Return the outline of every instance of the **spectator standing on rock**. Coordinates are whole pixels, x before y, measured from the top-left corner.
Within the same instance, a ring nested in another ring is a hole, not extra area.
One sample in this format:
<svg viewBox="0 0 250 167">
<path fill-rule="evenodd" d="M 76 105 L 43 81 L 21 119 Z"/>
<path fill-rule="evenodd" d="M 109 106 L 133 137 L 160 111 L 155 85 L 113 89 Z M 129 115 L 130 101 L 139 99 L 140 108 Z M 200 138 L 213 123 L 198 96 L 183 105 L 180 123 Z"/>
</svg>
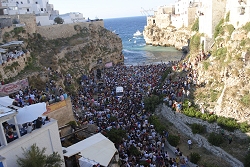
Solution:
<svg viewBox="0 0 250 167">
<path fill-rule="evenodd" d="M 192 143 L 191 139 L 187 139 L 189 140 L 187 141 L 189 150 L 192 149 Z"/>
</svg>

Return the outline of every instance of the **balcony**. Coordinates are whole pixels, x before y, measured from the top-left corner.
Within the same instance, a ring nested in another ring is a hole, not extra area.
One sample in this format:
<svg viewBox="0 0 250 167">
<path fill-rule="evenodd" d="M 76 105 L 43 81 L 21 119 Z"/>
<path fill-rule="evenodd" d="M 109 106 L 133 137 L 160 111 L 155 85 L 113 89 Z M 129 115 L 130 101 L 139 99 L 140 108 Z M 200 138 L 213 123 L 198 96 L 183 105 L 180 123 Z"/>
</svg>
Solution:
<svg viewBox="0 0 250 167">
<path fill-rule="evenodd" d="M 18 6 L 17 4 L 18 8 L 31 8 L 32 7 L 31 4 L 18 4 Z"/>
</svg>

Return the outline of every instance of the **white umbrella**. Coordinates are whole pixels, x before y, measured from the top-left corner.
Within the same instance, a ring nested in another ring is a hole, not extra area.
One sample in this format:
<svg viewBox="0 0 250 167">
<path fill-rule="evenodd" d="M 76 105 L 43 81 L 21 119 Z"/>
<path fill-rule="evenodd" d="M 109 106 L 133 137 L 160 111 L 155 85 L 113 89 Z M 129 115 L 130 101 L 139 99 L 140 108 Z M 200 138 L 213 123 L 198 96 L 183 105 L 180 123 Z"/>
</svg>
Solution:
<svg viewBox="0 0 250 167">
<path fill-rule="evenodd" d="M 3 96 L 5 97 L 0 97 L 0 105 L 7 107 L 8 106 L 12 105 L 12 104 L 14 100 L 15 99 L 12 99 L 8 96 Z"/>
<path fill-rule="evenodd" d="M 39 103 L 23 107 L 23 108 L 18 109 L 18 114 L 16 115 L 17 123 L 19 124 L 23 124 L 29 122 L 31 122 L 37 119 L 38 117 L 42 116 L 43 113 L 46 112 L 46 103 L 42 102 L 44 103 Z"/>
</svg>

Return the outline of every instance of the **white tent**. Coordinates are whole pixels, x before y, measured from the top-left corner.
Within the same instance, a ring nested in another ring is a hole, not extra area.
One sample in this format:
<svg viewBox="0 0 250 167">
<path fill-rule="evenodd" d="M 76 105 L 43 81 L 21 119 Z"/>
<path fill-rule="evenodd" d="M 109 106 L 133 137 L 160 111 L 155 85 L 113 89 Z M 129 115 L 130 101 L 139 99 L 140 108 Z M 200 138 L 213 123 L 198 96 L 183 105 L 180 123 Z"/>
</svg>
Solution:
<svg viewBox="0 0 250 167">
<path fill-rule="evenodd" d="M 12 105 L 12 104 L 14 100 L 15 99 L 12 99 L 8 96 L 3 96 L 5 97 L 0 97 L 0 105 L 7 107 L 11 105 Z"/>
<path fill-rule="evenodd" d="M 101 165 L 104 166 L 108 166 L 112 158 L 117 150 L 114 145 L 114 143 L 110 141 L 110 140 L 100 133 L 99 133 L 92 136 L 73 145 L 67 148 L 64 148 L 65 151 L 66 149 L 66 153 L 64 153 L 64 156 L 69 157 L 76 154 L 80 152 L 83 159 L 80 160 L 82 161 L 87 160 L 91 160 L 97 162 Z"/>
<path fill-rule="evenodd" d="M 19 124 L 23 124 L 29 122 L 31 122 L 38 118 L 38 117 L 42 116 L 43 113 L 46 112 L 46 103 L 42 102 L 44 103 L 37 103 L 32 105 L 26 106 L 22 108 L 18 109 L 18 114 L 16 115 L 17 123 Z"/>
</svg>

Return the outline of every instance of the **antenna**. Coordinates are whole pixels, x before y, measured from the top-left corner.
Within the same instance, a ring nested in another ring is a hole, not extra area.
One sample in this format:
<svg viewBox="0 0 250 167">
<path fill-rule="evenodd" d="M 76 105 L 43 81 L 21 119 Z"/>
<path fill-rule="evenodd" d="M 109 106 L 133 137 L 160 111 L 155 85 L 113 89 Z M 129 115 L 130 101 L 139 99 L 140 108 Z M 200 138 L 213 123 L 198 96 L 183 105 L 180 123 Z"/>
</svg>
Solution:
<svg viewBox="0 0 250 167">
<path fill-rule="evenodd" d="M 142 7 L 141 6 L 141 11 L 142 15 L 148 16 L 152 16 L 148 13 L 154 11 L 153 8 L 146 10 Z"/>
</svg>

